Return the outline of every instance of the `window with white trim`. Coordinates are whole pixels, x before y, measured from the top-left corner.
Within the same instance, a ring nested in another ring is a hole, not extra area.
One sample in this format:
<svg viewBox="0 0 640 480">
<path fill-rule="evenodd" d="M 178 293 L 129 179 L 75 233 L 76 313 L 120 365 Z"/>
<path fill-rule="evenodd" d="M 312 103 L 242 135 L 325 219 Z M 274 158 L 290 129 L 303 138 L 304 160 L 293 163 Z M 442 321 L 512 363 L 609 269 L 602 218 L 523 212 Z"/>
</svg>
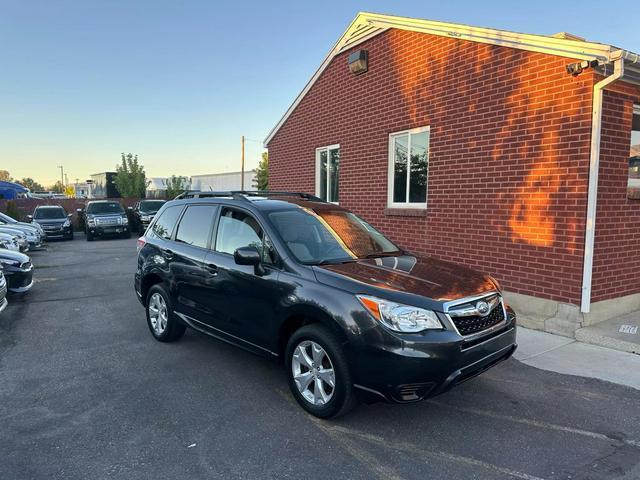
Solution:
<svg viewBox="0 0 640 480">
<path fill-rule="evenodd" d="M 429 153 L 429 126 L 390 134 L 389 139 L 389 164 L 388 187 L 388 207 L 411 208 L 426 208 Z"/>
<path fill-rule="evenodd" d="M 634 105 L 633 108 L 632 124 L 630 152 L 629 159 L 628 192 L 628 198 L 640 199 L 640 105 Z"/>
<path fill-rule="evenodd" d="M 339 144 L 325 147 L 316 148 L 316 196 L 326 201 L 335 203 L 339 203 L 339 176 L 340 148 Z"/>
</svg>

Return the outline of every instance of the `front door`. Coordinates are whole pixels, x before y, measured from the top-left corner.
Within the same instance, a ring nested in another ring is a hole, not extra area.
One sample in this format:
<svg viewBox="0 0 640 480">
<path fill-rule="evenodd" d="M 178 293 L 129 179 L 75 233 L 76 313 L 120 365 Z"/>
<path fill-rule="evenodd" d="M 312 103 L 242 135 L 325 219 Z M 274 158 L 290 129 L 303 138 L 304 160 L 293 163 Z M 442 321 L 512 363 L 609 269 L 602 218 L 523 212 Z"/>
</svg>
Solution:
<svg viewBox="0 0 640 480">
<path fill-rule="evenodd" d="M 212 314 L 210 318 L 210 325 L 218 331 L 230 336 L 232 341 L 241 340 L 258 349 L 272 349 L 277 327 L 275 310 L 279 300 L 278 276 L 279 272 L 275 265 L 275 253 L 268 239 L 256 219 L 247 211 L 223 206 L 219 219 L 212 251 L 207 256 L 205 262 L 209 276 L 208 282 L 207 307 Z M 237 265 L 232 257 L 236 249 L 244 246 L 254 246 L 262 253 L 264 272 L 262 276 L 255 274 L 253 266 Z"/>
</svg>

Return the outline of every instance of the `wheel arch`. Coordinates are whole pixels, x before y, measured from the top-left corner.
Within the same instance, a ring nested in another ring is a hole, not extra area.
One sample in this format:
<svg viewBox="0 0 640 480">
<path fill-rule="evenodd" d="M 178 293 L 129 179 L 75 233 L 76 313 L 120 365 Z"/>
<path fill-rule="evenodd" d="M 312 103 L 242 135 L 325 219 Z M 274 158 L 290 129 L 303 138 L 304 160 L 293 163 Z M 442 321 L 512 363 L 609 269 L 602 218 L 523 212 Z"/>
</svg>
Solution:
<svg viewBox="0 0 640 480">
<path fill-rule="evenodd" d="M 339 322 L 326 312 L 318 308 L 302 306 L 287 311 L 281 324 L 278 330 L 276 352 L 282 360 L 283 359 L 287 344 L 294 332 L 304 326 L 312 324 L 319 324 L 325 326 L 329 330 L 336 335 L 340 343 L 346 343 L 348 339 L 345 329 Z"/>
<path fill-rule="evenodd" d="M 164 283 L 164 281 L 162 277 L 153 271 L 152 273 L 149 273 L 142 278 L 140 286 L 140 290 L 142 302 L 145 307 L 147 306 L 147 299 L 148 293 L 152 286 L 157 284 Z"/>
</svg>

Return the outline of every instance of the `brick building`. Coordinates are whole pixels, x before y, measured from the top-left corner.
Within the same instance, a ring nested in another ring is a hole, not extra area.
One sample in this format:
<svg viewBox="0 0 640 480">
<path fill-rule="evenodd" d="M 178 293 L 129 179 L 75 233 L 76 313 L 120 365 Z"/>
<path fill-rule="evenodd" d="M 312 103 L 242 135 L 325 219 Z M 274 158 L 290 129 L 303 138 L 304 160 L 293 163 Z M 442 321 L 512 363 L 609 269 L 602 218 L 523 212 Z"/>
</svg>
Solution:
<svg viewBox="0 0 640 480">
<path fill-rule="evenodd" d="M 496 276 L 526 325 L 571 336 L 576 329 L 640 308 L 640 191 L 635 190 L 637 162 L 633 164 L 629 145 L 640 145 L 640 55 L 608 45 L 592 43 L 566 33 L 549 36 L 523 34 L 362 12 L 358 15 L 265 141 L 270 157 L 270 189 L 308 191 L 353 210 L 409 251 L 470 265 Z"/>
</svg>

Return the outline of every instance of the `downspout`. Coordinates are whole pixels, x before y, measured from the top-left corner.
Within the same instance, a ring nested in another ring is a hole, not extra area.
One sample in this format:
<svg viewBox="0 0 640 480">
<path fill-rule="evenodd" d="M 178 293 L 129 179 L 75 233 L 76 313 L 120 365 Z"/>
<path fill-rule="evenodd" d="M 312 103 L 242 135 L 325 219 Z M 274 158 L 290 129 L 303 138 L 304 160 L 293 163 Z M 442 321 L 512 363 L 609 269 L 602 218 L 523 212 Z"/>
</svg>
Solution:
<svg viewBox="0 0 640 480">
<path fill-rule="evenodd" d="M 602 117 L 603 92 L 606 87 L 620 78 L 624 75 L 624 59 L 622 50 L 614 53 L 614 70 L 613 74 L 596 83 L 593 89 L 592 116 L 588 194 L 583 265 L 582 295 L 581 302 L 581 313 L 590 313 L 591 300 L 594 244 L 598 186 Z"/>
</svg>

